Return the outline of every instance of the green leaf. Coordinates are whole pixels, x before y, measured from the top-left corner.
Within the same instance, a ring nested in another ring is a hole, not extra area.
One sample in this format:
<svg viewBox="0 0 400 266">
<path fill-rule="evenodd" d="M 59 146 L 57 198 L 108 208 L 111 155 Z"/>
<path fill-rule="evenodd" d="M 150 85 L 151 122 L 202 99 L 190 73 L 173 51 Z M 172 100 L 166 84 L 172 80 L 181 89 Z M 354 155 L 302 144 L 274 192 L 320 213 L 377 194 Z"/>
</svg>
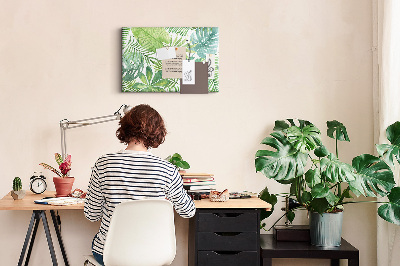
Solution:
<svg viewBox="0 0 400 266">
<path fill-rule="evenodd" d="M 301 197 L 303 203 L 307 203 L 312 200 L 312 196 L 310 192 L 306 191 L 304 191 Z"/>
<path fill-rule="evenodd" d="M 315 186 L 316 184 L 321 183 L 321 176 L 320 171 L 317 167 L 316 169 L 309 169 L 305 174 L 305 180 L 308 187 L 311 188 Z"/>
<path fill-rule="evenodd" d="M 389 195 L 388 194 L 389 203 L 382 205 L 378 208 L 378 215 L 383 219 L 394 224 L 399 225 L 400 225 L 400 187 L 394 187 L 391 191 Z"/>
<path fill-rule="evenodd" d="M 168 33 L 165 29 L 166 28 L 158 27 L 132 27 L 134 28 L 130 28 L 130 29 L 135 37 L 143 48 L 150 52 L 156 53 L 156 49 L 164 47 L 167 44 L 171 42 L 170 37 Z"/>
<path fill-rule="evenodd" d="M 260 199 L 266 202 L 271 204 L 271 206 L 272 206 L 270 211 L 266 211 L 265 209 L 261 209 L 260 216 L 260 221 L 261 221 L 268 217 L 272 214 L 274 210 L 274 206 L 275 206 L 277 202 L 277 198 L 276 195 L 272 194 L 269 193 L 268 188 L 269 187 L 265 187 L 261 192 L 259 196 Z"/>
<path fill-rule="evenodd" d="M 163 87 L 167 85 L 168 84 L 168 80 L 164 79 L 162 79 L 156 82 L 157 83 L 152 84 L 152 86 Z"/>
<path fill-rule="evenodd" d="M 319 129 L 312 125 L 308 125 L 302 128 L 295 126 L 290 127 L 284 130 L 290 143 L 292 144 L 294 148 L 301 152 L 306 153 L 309 151 L 313 150 L 318 146 L 322 145 L 321 140 L 321 135 Z"/>
<path fill-rule="evenodd" d="M 318 157 L 320 158 L 323 157 L 327 156 L 329 153 L 328 149 L 324 146 L 322 145 L 320 146 L 314 150 L 314 154 Z"/>
<path fill-rule="evenodd" d="M 391 144 L 384 144 L 376 145 L 377 151 L 378 153 L 389 165 L 394 166 L 393 161 L 393 156 L 400 164 L 400 122 L 398 121 L 389 126 L 386 130 L 386 135 Z"/>
<path fill-rule="evenodd" d="M 63 162 L 62 156 L 58 153 L 55 154 L 55 159 L 58 165 L 61 165 Z"/>
<path fill-rule="evenodd" d="M 296 177 L 304 174 L 304 168 L 307 162 L 307 155 L 294 149 L 282 131 L 271 132 L 271 137 L 266 137 L 261 144 L 265 144 L 277 150 L 275 151 L 260 150 L 256 152 L 255 166 L 257 172 L 262 172 L 266 177 L 274 179 L 278 181 L 290 181 Z"/>
<path fill-rule="evenodd" d="M 275 127 L 274 125 L 273 131 L 282 131 L 290 127 L 291 126 L 284 121 L 282 120 L 276 120 L 275 123 Z"/>
<path fill-rule="evenodd" d="M 149 85 L 148 81 L 147 81 L 146 77 L 143 73 L 139 73 L 139 78 L 142 82 L 144 84 Z"/>
<path fill-rule="evenodd" d="M 182 168 L 185 169 L 189 169 L 190 167 L 189 163 L 185 161 L 180 162 L 182 163 Z"/>
<path fill-rule="evenodd" d="M 295 217 L 295 213 L 293 211 L 289 211 L 286 213 L 286 217 L 287 217 L 289 222 L 292 223 Z"/>
<path fill-rule="evenodd" d="M 331 138 L 336 139 L 342 141 L 350 141 L 349 137 L 348 136 L 346 128 L 342 123 L 335 120 L 331 121 L 327 121 L 327 135 Z"/>
<path fill-rule="evenodd" d="M 326 198 L 316 198 L 312 200 L 310 204 L 310 209 L 311 211 L 315 211 L 321 214 L 325 212 L 329 209 L 329 204 Z"/>
<path fill-rule="evenodd" d="M 147 66 L 146 69 L 146 76 L 147 80 L 146 84 L 152 84 L 151 81 L 153 76 L 153 72 L 151 67 Z"/>
<path fill-rule="evenodd" d="M 320 163 L 322 170 L 322 174 L 326 179 L 328 181 L 332 183 L 345 182 L 349 182 L 355 179 L 354 168 L 353 170 L 352 166 L 346 163 L 339 161 L 334 154 L 330 153 L 327 158 L 322 158 Z"/>
<path fill-rule="evenodd" d="M 356 189 L 365 196 L 375 197 L 377 195 L 382 196 L 386 196 L 391 190 L 395 185 L 395 181 L 393 177 L 393 173 L 387 164 L 379 158 L 369 154 L 364 154 L 354 158 L 352 161 L 352 165 L 357 172 L 355 176 L 357 178 L 350 183 L 351 188 L 354 193 L 354 189 Z"/>
<path fill-rule="evenodd" d="M 329 193 L 330 192 L 329 187 L 322 183 L 320 183 L 311 188 L 311 194 L 313 198 L 322 198 L 326 197 Z"/>
<path fill-rule="evenodd" d="M 216 27 L 200 27 L 196 29 L 196 30 L 191 36 L 190 40 L 193 45 L 192 49 L 195 51 L 200 58 L 206 58 L 206 54 L 216 54 L 218 51 L 218 43 L 219 35 L 218 28 Z"/>
</svg>

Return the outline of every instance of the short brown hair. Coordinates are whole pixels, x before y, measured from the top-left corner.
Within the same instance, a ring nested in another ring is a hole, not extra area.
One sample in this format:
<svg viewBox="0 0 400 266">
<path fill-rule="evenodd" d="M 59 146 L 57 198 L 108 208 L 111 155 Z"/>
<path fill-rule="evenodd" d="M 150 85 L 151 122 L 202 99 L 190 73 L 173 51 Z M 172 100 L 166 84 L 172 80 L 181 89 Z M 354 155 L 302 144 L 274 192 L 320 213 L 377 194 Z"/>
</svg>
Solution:
<svg viewBox="0 0 400 266">
<path fill-rule="evenodd" d="M 123 143 L 127 144 L 132 141 L 142 142 L 147 149 L 151 147 L 156 148 L 164 142 L 167 131 L 166 130 L 164 122 L 160 114 L 153 108 L 146 104 L 141 104 L 136 106 L 123 116 L 119 123 L 120 127 L 117 129 L 116 134 L 117 138 Z"/>
</svg>

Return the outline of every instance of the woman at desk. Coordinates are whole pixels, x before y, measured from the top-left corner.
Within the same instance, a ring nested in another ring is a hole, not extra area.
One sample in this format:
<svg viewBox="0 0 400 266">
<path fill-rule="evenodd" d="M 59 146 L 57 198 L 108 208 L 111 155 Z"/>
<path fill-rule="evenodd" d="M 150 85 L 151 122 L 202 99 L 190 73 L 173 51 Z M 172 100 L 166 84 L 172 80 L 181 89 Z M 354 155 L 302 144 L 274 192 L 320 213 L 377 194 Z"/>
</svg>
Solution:
<svg viewBox="0 0 400 266">
<path fill-rule="evenodd" d="M 103 265 L 103 250 L 110 220 L 116 205 L 125 200 L 132 200 L 159 197 L 166 198 L 172 202 L 177 213 L 186 219 L 195 215 L 195 205 L 184 189 L 181 177 L 175 167 L 167 161 L 153 155 L 148 149 L 152 147 L 156 148 L 164 142 L 166 131 L 163 119 L 158 112 L 148 105 L 143 104 L 134 107 L 121 119 L 119 128 L 116 133 L 118 139 L 127 145 L 126 149 L 115 153 L 111 153 L 100 157 L 93 166 L 84 208 L 85 217 L 91 221 L 97 221 L 101 219 L 101 223 L 99 231 L 95 236 L 92 243 L 92 252 L 97 261 Z"/>
</svg>

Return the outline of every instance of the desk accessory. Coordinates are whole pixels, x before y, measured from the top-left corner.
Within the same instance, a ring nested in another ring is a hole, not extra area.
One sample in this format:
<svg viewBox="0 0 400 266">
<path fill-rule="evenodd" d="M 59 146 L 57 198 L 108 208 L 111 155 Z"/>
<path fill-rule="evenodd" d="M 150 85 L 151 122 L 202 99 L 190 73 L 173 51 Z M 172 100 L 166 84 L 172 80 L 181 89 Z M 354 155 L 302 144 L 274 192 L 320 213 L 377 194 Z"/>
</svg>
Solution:
<svg viewBox="0 0 400 266">
<path fill-rule="evenodd" d="M 221 192 L 217 191 L 211 191 L 209 196 L 210 200 L 210 201 L 215 202 L 224 202 L 228 200 L 229 198 L 229 194 L 228 189 L 225 189 L 225 190 Z"/>
<path fill-rule="evenodd" d="M 22 182 L 20 178 L 19 177 L 15 177 L 13 181 L 13 190 L 11 192 L 11 196 L 12 196 L 14 200 L 19 200 L 24 198 L 26 193 L 25 194 L 25 190 L 22 190 Z"/>
<path fill-rule="evenodd" d="M 37 175 L 35 172 L 34 174 L 30 179 L 30 189 L 33 193 L 37 194 L 41 194 L 46 190 L 47 186 L 46 179 L 44 175 Z"/>
<path fill-rule="evenodd" d="M 91 118 L 77 120 L 73 121 L 69 121 L 68 119 L 64 119 L 60 121 L 61 137 L 61 147 L 62 153 L 61 153 L 63 161 L 66 157 L 67 152 L 66 135 L 66 130 L 81 127 L 113 121 L 117 120 L 118 122 L 122 117 L 122 116 L 128 112 L 131 108 L 129 105 L 122 104 L 120 107 L 114 114 L 110 115 L 103 116 Z"/>
</svg>

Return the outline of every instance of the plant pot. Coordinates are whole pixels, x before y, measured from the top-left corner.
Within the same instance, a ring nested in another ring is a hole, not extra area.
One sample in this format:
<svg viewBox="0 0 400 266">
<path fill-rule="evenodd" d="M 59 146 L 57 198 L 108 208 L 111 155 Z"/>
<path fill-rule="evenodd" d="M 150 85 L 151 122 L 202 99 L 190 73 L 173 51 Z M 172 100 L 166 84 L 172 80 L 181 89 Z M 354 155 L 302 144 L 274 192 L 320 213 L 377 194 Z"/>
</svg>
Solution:
<svg viewBox="0 0 400 266">
<path fill-rule="evenodd" d="M 64 177 L 66 178 L 58 177 L 53 177 L 53 181 L 55 186 L 56 192 L 56 197 L 64 197 L 68 196 L 71 192 L 72 188 L 75 178 L 71 177 Z"/>
<path fill-rule="evenodd" d="M 327 247 L 335 247 L 340 246 L 341 242 L 341 238 L 343 217 L 343 212 L 329 213 L 325 213 L 322 215 L 313 211 L 310 215 L 310 221 L 309 219 L 310 227 L 310 232 L 311 244 L 316 246 Z"/>
<path fill-rule="evenodd" d="M 12 190 L 11 192 L 11 196 L 12 196 L 14 200 L 20 200 L 24 198 L 26 194 L 25 190 L 21 190 L 17 191 Z"/>
</svg>

